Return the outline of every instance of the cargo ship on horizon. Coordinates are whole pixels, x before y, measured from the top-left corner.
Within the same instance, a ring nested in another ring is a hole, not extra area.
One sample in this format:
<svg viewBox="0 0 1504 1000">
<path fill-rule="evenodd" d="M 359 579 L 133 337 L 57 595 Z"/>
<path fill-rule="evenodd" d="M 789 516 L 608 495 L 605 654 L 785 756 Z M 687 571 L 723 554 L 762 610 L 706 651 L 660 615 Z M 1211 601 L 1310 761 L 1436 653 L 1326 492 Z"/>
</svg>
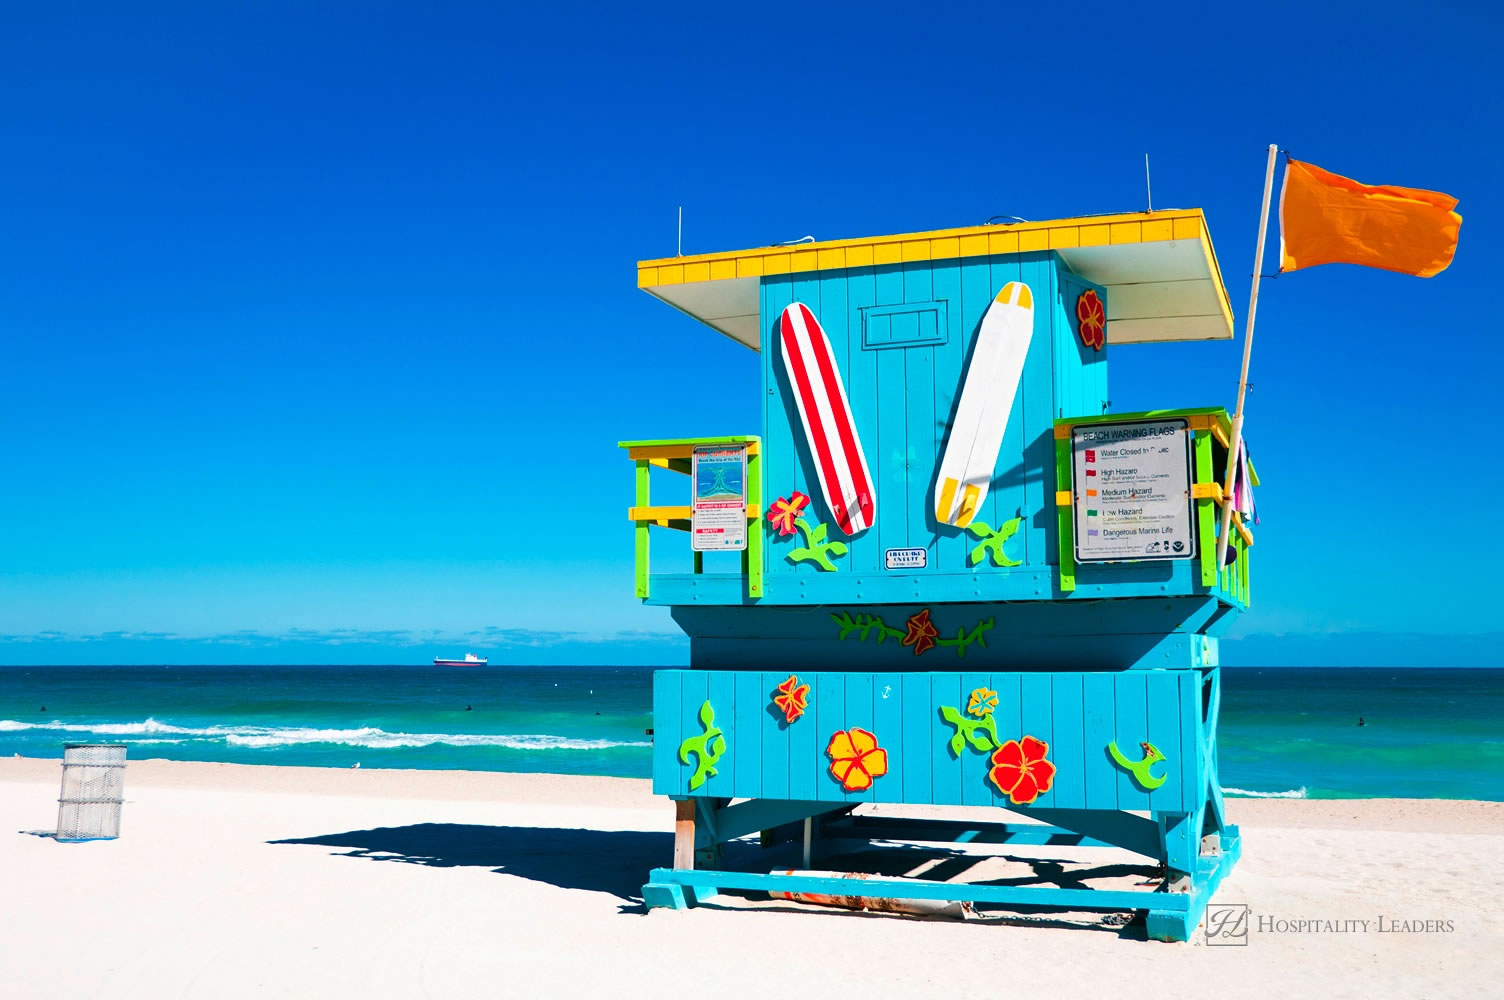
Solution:
<svg viewBox="0 0 1504 1000">
<path fill-rule="evenodd" d="M 435 657 L 433 661 L 433 666 L 484 666 L 488 664 L 488 658 L 477 656 L 472 653 L 466 653 L 463 659 Z"/>
</svg>

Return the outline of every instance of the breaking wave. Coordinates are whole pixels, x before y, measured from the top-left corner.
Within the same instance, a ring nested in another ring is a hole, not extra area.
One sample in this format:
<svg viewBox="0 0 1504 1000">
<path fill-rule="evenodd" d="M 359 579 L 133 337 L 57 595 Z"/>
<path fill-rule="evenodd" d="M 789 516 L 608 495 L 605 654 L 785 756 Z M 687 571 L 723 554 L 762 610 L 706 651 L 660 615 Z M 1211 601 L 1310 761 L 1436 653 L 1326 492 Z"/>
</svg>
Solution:
<svg viewBox="0 0 1504 1000">
<path fill-rule="evenodd" d="M 226 741 L 232 745 L 256 748 L 305 744 L 334 744 L 379 749 L 421 747 L 439 744 L 454 746 L 491 746 L 524 750 L 557 749 L 595 750 L 626 746 L 637 747 L 652 746 L 649 742 L 630 741 L 624 742 L 596 739 L 578 739 L 541 734 L 426 734 L 392 733 L 372 727 L 345 730 L 333 729 L 268 728 L 244 727 L 237 731 L 224 733 Z"/>
<path fill-rule="evenodd" d="M 1308 790 L 1305 786 L 1298 789 L 1281 791 L 1267 792 L 1248 790 L 1232 787 L 1222 787 L 1224 795 L 1239 797 L 1292 799 L 1304 799 L 1308 797 Z"/>
<path fill-rule="evenodd" d="M 209 730 L 197 730 L 174 726 L 158 722 L 149 717 L 144 722 L 114 724 L 110 723 L 72 724 L 59 722 L 37 723 L 27 723 L 14 720 L 0 720 L 0 732 L 11 732 L 27 730 L 48 730 L 68 732 L 83 732 L 107 735 L 125 736 L 147 734 L 166 734 L 195 735 L 209 732 Z"/>
<path fill-rule="evenodd" d="M 472 734 L 388 732 L 378 728 L 335 729 L 253 726 L 213 726 L 205 728 L 178 727 L 149 718 L 142 722 L 82 724 L 57 722 L 27 723 L 14 720 L 0 720 L 0 732 L 44 730 L 118 737 L 129 743 L 153 743 L 221 740 L 232 747 L 259 748 L 322 744 L 380 749 L 413 748 L 440 745 L 467 747 L 491 746 L 519 750 L 597 750 L 621 747 L 651 747 L 651 742 L 572 738 L 541 734 Z M 128 739 L 134 736 L 149 736 L 154 738 Z"/>
</svg>

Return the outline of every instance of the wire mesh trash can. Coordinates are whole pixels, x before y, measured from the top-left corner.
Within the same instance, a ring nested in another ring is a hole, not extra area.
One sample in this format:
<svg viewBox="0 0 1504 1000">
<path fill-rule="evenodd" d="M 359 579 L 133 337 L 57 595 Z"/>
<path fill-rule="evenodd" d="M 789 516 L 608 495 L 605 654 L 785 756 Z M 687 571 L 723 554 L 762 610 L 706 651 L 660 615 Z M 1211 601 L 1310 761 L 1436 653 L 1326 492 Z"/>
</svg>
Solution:
<svg viewBox="0 0 1504 1000">
<path fill-rule="evenodd" d="M 117 745 L 67 743 L 64 748 L 63 768 L 56 839 L 62 843 L 118 838 L 127 747 Z"/>
</svg>

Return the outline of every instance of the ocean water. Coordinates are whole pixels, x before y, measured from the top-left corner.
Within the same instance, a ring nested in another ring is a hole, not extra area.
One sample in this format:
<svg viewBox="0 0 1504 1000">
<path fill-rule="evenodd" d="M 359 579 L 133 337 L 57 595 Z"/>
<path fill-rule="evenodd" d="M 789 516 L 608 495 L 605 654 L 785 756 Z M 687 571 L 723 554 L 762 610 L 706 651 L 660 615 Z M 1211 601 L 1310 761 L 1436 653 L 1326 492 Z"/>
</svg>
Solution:
<svg viewBox="0 0 1504 1000">
<path fill-rule="evenodd" d="M 1224 668 L 1219 770 L 1224 793 L 1321 798 L 1363 797 L 1458 798 L 1504 801 L 1504 670 L 1447 668 Z"/>
<path fill-rule="evenodd" d="M 649 777 L 650 773 L 651 671 L 638 668 L 365 666 L 113 666 L 109 667 L 0 667 L 0 754 L 61 757 L 63 742 L 101 741 L 126 743 L 129 757 L 267 764 L 516 771 Z"/>
<path fill-rule="evenodd" d="M 0 754 L 60 758 L 64 742 L 123 742 L 131 757 L 344 767 L 444 768 L 647 777 L 651 771 L 651 670 L 639 668 L 532 667 L 446 668 L 398 666 L 118 666 L 110 667 L 0 667 Z M 1226 668 L 1221 725 L 1221 784 L 1229 795 L 1329 798 L 1393 796 L 1504 800 L 1504 670 L 1333 668 L 1285 669 Z"/>
</svg>

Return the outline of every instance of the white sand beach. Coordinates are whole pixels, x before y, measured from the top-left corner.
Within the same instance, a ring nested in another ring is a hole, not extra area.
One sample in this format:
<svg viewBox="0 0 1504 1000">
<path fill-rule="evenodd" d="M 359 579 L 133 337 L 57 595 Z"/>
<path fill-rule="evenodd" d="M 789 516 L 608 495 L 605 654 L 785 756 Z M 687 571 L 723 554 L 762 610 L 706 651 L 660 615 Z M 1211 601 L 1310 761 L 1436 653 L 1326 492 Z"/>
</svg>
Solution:
<svg viewBox="0 0 1504 1000">
<path fill-rule="evenodd" d="M 128 765 L 122 836 L 116 841 L 66 845 L 22 832 L 55 829 L 60 762 L 17 758 L 0 761 L 0 996 L 7 998 L 606 996 L 804 996 L 857 987 L 870 996 L 1158 997 L 1191 993 L 1256 997 L 1496 997 L 1504 987 L 1504 803 L 1427 800 L 1233 800 L 1229 808 L 1244 832 L 1244 856 L 1215 901 L 1248 904 L 1254 920 L 1244 947 L 1146 942 L 1141 925 L 1114 926 L 1099 914 L 957 921 L 870 915 L 727 897 L 688 911 L 643 911 L 638 894 L 649 868 L 670 863 L 673 808 L 642 780 L 470 772 L 350 770 L 139 761 Z M 1040 873 L 1066 857 L 1129 871 L 1141 861 L 1121 851 L 1004 848 L 990 864 Z"/>
</svg>

